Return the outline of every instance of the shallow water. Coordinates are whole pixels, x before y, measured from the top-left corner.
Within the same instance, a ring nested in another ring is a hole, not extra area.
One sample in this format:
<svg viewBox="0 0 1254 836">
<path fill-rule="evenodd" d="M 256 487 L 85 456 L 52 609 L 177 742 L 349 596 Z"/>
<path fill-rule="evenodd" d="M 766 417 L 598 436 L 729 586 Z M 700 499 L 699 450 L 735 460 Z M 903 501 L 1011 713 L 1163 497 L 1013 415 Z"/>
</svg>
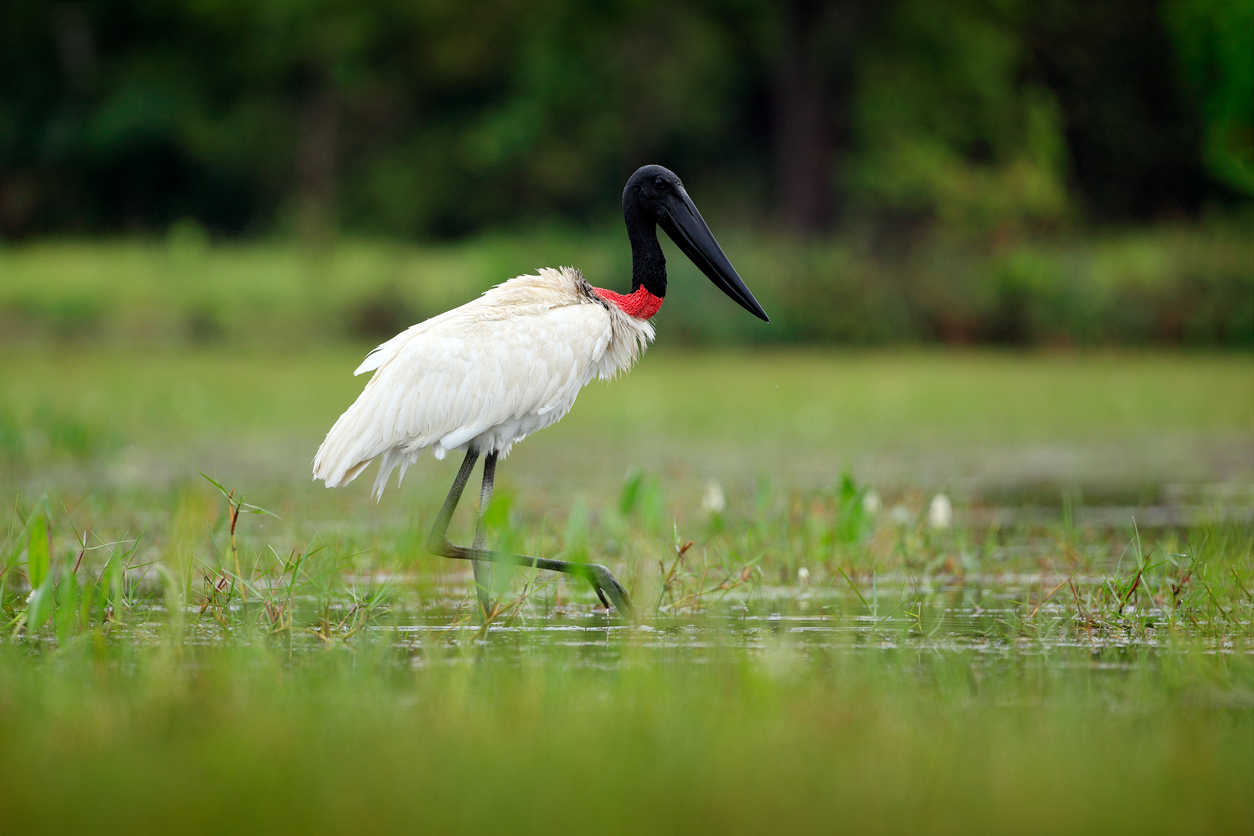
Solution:
<svg viewBox="0 0 1254 836">
<path fill-rule="evenodd" d="M 473 661 L 489 656 L 498 660 L 595 667 L 659 662 L 697 664 L 736 657 L 817 657 L 833 654 L 964 654 L 974 658 L 1004 660 L 1060 651 L 1106 657 L 1123 650 L 1150 656 L 1175 650 L 1254 653 L 1251 621 L 1225 612 L 1226 621 L 1201 622 L 1186 613 L 1138 599 L 1117 611 L 1092 612 L 1065 585 L 1069 579 L 1083 591 L 1102 586 L 1103 577 L 1020 572 L 916 575 L 896 571 L 860 579 L 856 589 L 839 575 L 822 583 L 782 586 L 759 584 L 669 598 L 656 587 L 651 598 L 637 597 L 638 618 L 632 622 L 597 605 L 588 588 L 570 580 L 512 585 L 502 598 L 500 612 L 485 627 L 468 573 L 442 577 L 434 588 L 408 573 L 353 574 L 345 578 L 348 587 L 369 590 L 391 589 L 370 605 L 362 596 L 296 595 L 289 599 L 268 580 L 252 584 L 252 599 L 213 606 L 199 594 L 175 616 L 151 577 L 138 585 L 143 591 L 99 629 L 108 641 L 141 647 L 178 643 L 204 648 L 265 644 L 298 655 L 327 649 L 393 649 L 415 666 Z M 56 644 L 48 630 L 40 636 L 14 638 L 32 645 Z M 270 603 L 257 599 L 258 594 L 274 595 Z"/>
<path fill-rule="evenodd" d="M 786 654 L 808 656 L 836 653 L 867 655 L 886 652 L 963 653 L 997 659 L 1064 651 L 1086 651 L 1097 656 L 1124 649 L 1152 653 L 1169 651 L 1184 636 L 1202 637 L 1174 623 L 1167 627 L 1170 614 L 1156 610 L 1128 611 L 1123 624 L 1095 629 L 1080 622 L 1066 604 L 1045 603 L 1029 621 L 1015 592 L 984 593 L 979 604 L 961 601 L 953 606 L 913 597 L 901 588 L 881 595 L 875 606 L 880 615 L 852 614 L 848 599 L 774 588 L 755 600 L 734 603 L 717 611 L 686 614 L 660 613 L 633 625 L 603 611 L 569 607 L 547 616 L 526 615 L 485 626 L 467 617 L 452 622 L 424 611 L 395 609 L 364 631 L 378 641 L 409 652 L 414 664 L 471 662 L 485 653 L 497 658 L 522 660 L 551 657 L 564 663 L 597 667 L 623 663 L 700 663 L 724 658 L 729 652 L 763 656 Z M 1231 639 L 1211 637 L 1209 644 L 1217 651 L 1234 652 Z M 1240 652 L 1254 653 L 1242 642 Z"/>
</svg>

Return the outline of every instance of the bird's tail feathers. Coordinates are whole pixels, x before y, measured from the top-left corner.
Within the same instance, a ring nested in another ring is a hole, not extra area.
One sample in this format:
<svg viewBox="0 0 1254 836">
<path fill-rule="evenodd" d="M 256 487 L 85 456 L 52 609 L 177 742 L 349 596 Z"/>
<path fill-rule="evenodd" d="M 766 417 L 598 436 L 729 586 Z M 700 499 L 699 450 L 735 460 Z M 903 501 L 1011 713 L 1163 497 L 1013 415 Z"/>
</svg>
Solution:
<svg viewBox="0 0 1254 836">
<path fill-rule="evenodd" d="M 372 431 L 375 425 L 368 417 L 373 407 L 364 393 L 362 397 L 347 410 L 335 423 L 320 446 L 313 462 L 313 480 L 323 480 L 327 488 L 344 486 L 353 481 L 376 458 L 381 457 L 379 470 L 372 491 L 375 498 L 380 499 L 393 469 L 400 468 L 399 484 L 409 466 L 416 462 L 422 448 L 405 445 L 385 446 L 386 442 Z"/>
<path fill-rule="evenodd" d="M 391 473 L 395 468 L 400 467 L 397 485 L 399 487 L 409 466 L 416 462 L 422 449 L 417 449 L 409 451 L 399 447 L 393 447 L 383 453 L 378 474 L 373 487 L 372 492 L 377 501 L 380 500 Z"/>
<path fill-rule="evenodd" d="M 383 451 L 381 441 L 370 432 L 368 422 L 363 420 L 365 411 L 360 398 L 337 419 L 320 446 L 313 461 L 313 479 L 323 480 L 328 488 L 343 486 L 352 481 Z"/>
</svg>

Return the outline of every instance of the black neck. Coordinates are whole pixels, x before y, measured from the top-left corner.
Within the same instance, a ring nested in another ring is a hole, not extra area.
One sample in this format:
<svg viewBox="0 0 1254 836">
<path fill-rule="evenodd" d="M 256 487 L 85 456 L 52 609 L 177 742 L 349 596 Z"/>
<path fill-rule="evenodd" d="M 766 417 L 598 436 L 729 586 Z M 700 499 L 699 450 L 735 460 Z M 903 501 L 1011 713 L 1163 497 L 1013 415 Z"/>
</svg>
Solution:
<svg viewBox="0 0 1254 836">
<path fill-rule="evenodd" d="M 657 237 L 655 222 L 636 206 L 631 206 L 625 209 L 625 219 L 632 251 L 632 292 L 642 287 L 649 293 L 659 298 L 664 298 L 667 284 L 665 258 Z"/>
</svg>

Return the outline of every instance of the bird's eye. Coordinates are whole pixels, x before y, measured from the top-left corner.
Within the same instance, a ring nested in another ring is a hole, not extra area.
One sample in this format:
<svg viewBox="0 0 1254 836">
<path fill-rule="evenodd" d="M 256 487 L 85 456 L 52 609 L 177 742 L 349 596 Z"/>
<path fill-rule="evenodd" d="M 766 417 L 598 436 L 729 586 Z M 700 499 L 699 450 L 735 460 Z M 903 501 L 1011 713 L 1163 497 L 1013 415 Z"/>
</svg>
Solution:
<svg viewBox="0 0 1254 836">
<path fill-rule="evenodd" d="M 659 176 L 655 180 L 655 187 L 661 190 L 665 190 L 668 184 L 665 179 Z"/>
</svg>

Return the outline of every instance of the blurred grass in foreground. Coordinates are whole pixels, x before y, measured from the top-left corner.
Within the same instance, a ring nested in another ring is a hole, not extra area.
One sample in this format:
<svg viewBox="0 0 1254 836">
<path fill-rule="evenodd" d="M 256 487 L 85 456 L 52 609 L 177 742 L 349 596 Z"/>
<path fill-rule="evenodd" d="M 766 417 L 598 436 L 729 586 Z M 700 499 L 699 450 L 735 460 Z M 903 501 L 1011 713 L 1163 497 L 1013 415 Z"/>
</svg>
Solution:
<svg viewBox="0 0 1254 836">
<path fill-rule="evenodd" d="M 292 659 L 279 647 L 139 647 L 87 638 L 55 653 L 0 649 L 0 744 L 6 827 L 18 832 L 316 832 L 552 833 L 588 829 L 604 833 L 895 833 L 920 828 L 930 833 L 1241 833 L 1254 821 L 1251 693 L 1254 677 L 1248 646 L 1218 657 L 1199 644 L 1162 651 L 1027 648 L 1023 653 L 856 648 L 799 655 L 781 638 L 756 651 L 720 646 L 715 624 L 706 650 L 635 653 L 631 634 L 607 634 L 615 659 L 598 666 L 581 664 L 582 648 L 554 648 L 535 659 L 513 653 L 514 637 L 499 634 L 484 644 L 400 648 L 367 642 Z"/>
<path fill-rule="evenodd" d="M 719 231 L 730 258 L 773 318 L 769 327 L 743 314 L 672 250 L 672 289 L 659 320 L 662 342 L 840 343 L 862 345 L 932 342 L 1028 345 L 1133 345 L 1254 346 L 1254 254 L 1249 245 L 1254 220 L 1241 216 L 1194 226 L 1165 226 L 1090 236 L 1010 240 L 990 245 L 938 238 L 910 249 L 887 251 L 855 238 L 809 243 L 733 229 Z M 543 266 L 575 265 L 594 284 L 624 290 L 630 281 L 630 251 L 618 226 L 602 232 L 547 231 L 480 238 L 458 244 L 424 246 L 361 240 L 341 242 L 328 252 L 310 253 L 284 243 L 212 244 L 196 227 L 176 226 L 166 241 L 52 241 L 0 249 L 0 342 L 59 341 L 85 342 L 301 345 L 348 338 L 379 341 L 423 319 L 468 301 L 492 285 Z"/>
</svg>

